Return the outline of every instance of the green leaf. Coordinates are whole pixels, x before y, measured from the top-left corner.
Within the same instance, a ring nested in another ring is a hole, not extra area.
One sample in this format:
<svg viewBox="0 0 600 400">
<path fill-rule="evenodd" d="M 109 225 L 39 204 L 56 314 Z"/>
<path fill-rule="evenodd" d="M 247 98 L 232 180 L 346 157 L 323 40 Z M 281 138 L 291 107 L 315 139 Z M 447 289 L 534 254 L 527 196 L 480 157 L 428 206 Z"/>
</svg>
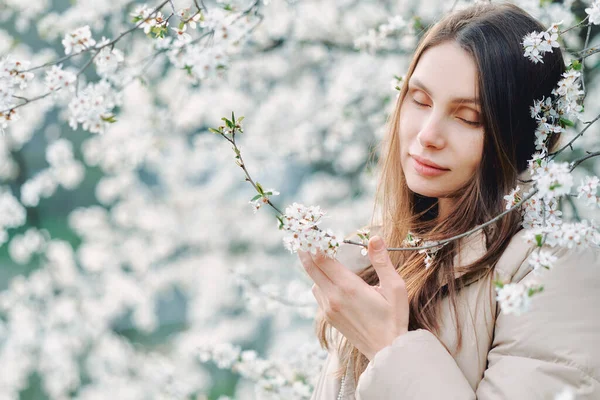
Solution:
<svg viewBox="0 0 600 400">
<path fill-rule="evenodd" d="M 236 122 L 233 110 L 232 112 L 232 123 L 235 125 Z"/>
<path fill-rule="evenodd" d="M 580 61 L 578 60 L 573 60 L 570 65 L 570 68 L 578 71 L 582 69 L 582 65 Z"/>
<path fill-rule="evenodd" d="M 502 281 L 496 280 L 498 281 L 494 281 L 495 286 L 500 289 L 502 289 L 504 287 L 504 283 Z"/>
<path fill-rule="evenodd" d="M 132 22 L 135 23 L 137 23 L 141 21 L 142 19 L 142 17 L 140 16 L 136 16 L 132 18 Z"/>
<path fill-rule="evenodd" d="M 278 228 L 279 230 L 283 229 L 284 224 L 283 220 L 280 216 L 276 216 L 277 220 L 278 218 L 279 224 Z"/>
<path fill-rule="evenodd" d="M 258 190 L 261 195 L 264 195 L 264 190 L 260 183 L 256 182 L 256 186 Z"/>
<path fill-rule="evenodd" d="M 543 234 L 536 234 L 535 237 L 537 246 L 540 247 L 542 247 L 543 243 Z"/>
<path fill-rule="evenodd" d="M 178 27 L 181 31 L 185 26 L 185 23 L 182 21 L 181 21 Z"/>
<path fill-rule="evenodd" d="M 210 128 L 207 129 L 211 132 L 219 134 L 222 134 L 222 132 L 216 129 L 208 127 Z"/>
<path fill-rule="evenodd" d="M 241 123 L 245 117 L 244 116 L 240 116 L 242 117 L 239 117 L 237 123 Z"/>
<path fill-rule="evenodd" d="M 101 116 L 101 119 L 106 122 L 111 123 L 113 123 L 117 121 L 114 115 L 111 115 L 107 116 Z"/>
<path fill-rule="evenodd" d="M 572 121 L 568 119 L 560 117 L 560 123 L 564 125 L 565 126 L 575 127 L 575 123 Z"/>
<path fill-rule="evenodd" d="M 190 76 L 194 75 L 192 73 L 192 69 L 193 67 L 189 65 L 185 65 L 183 69 L 186 71 L 189 76 Z"/>
<path fill-rule="evenodd" d="M 234 126 L 232 122 L 226 118 L 224 116 L 222 119 L 226 124 L 228 128 L 233 129 Z"/>
<path fill-rule="evenodd" d="M 155 26 L 151 28 L 151 32 L 154 36 L 155 39 L 161 37 L 159 38 L 164 38 L 167 31 L 167 28 L 163 25 L 159 26 Z"/>
<path fill-rule="evenodd" d="M 259 194 L 255 196 L 251 199 L 251 201 L 255 201 L 262 197 L 264 197 L 260 194 Z"/>
<path fill-rule="evenodd" d="M 528 291 L 528 297 L 532 297 L 534 294 L 542 292 L 544 289 L 544 287 L 542 286 L 540 286 L 536 288 L 530 288 Z"/>
</svg>

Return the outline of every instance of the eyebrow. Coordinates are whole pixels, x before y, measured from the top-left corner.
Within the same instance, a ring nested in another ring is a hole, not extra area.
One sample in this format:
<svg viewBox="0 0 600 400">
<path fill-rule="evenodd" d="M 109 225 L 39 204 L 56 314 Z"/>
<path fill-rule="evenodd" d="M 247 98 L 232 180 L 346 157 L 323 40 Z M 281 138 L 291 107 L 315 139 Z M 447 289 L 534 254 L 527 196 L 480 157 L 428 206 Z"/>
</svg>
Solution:
<svg viewBox="0 0 600 400">
<path fill-rule="evenodd" d="M 463 98 L 457 97 L 459 98 L 454 98 L 449 102 L 454 103 L 471 103 L 477 105 L 479 105 L 479 98 Z M 419 79 L 415 77 L 411 77 L 410 81 L 409 82 L 409 86 L 412 85 L 416 86 L 422 89 L 427 93 L 431 93 L 431 92 Z"/>
</svg>

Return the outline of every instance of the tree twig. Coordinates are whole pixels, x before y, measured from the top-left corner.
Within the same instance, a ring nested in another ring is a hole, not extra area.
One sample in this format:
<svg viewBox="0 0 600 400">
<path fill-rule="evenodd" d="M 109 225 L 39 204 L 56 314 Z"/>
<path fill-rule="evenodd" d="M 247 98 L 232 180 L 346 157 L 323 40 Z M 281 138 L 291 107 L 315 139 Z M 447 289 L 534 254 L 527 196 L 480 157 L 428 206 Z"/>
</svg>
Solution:
<svg viewBox="0 0 600 400">
<path fill-rule="evenodd" d="M 429 245 L 414 247 L 386 248 L 389 251 L 406 251 L 423 250 L 442 246 L 450 242 L 470 235 L 497 221 L 509 213 L 518 208 L 526 201 L 535 195 L 538 191 L 537 187 L 531 191 L 528 195 L 524 197 L 517 203 L 492 219 L 484 223 L 479 225 L 468 231 L 444 240 L 436 241 Z M 600 150 L 599 152 L 590 153 L 586 156 L 573 161 L 573 166 L 571 167 L 571 171 L 582 162 L 590 158 L 600 155 Z M 355 245 L 367 248 L 365 244 L 349 240 L 343 240 L 344 243 Z"/>
<path fill-rule="evenodd" d="M 549 156 L 553 156 L 552 157 L 551 161 L 553 159 L 559 154 L 567 148 L 571 147 L 571 146 L 574 142 L 576 140 L 585 133 L 586 130 L 593 124 L 600 119 L 600 114 L 598 114 L 592 121 L 586 122 L 587 126 L 580 131 L 576 136 L 560 149 L 554 152 L 549 154 Z"/>
<path fill-rule="evenodd" d="M 92 50 L 96 50 L 99 51 L 105 47 L 112 46 L 121 39 L 128 34 L 134 31 L 145 22 L 145 20 L 141 20 L 133 27 L 123 32 L 118 36 L 114 39 L 101 46 L 97 47 L 89 47 L 79 52 L 70 54 L 59 59 L 34 67 L 27 69 L 28 70 L 16 71 L 19 73 L 30 72 L 39 69 L 54 65 L 67 60 L 75 56 L 80 55 Z M 148 17 L 152 16 L 162 9 L 170 0 L 165 0 L 151 12 Z"/>
</svg>

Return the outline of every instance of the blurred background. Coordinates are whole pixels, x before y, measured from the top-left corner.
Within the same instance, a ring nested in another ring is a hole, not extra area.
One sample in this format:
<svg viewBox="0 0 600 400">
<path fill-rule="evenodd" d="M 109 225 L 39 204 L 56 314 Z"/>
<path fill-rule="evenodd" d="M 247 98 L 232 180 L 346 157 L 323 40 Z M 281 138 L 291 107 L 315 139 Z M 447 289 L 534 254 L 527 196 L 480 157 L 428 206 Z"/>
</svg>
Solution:
<svg viewBox="0 0 600 400">
<path fill-rule="evenodd" d="M 441 0 L 354 1 L 350 0 L 268 0 L 265 1 L 166 2 L 161 11 L 174 28 L 180 23 L 178 10 L 204 8 L 203 21 L 187 29 L 194 43 L 183 49 L 171 28 L 161 40 L 138 29 L 122 37 L 114 46 L 123 56 L 114 72 L 104 73 L 87 53 L 60 62 L 64 69 L 79 74 L 76 94 L 104 104 L 115 119 L 103 121 L 100 133 L 78 123 L 75 129 L 68 123 L 73 117 L 72 96 L 48 96 L 19 108 L 19 119 L 9 123 L 0 139 L 0 194 L 12 193 L 22 207 L 0 205 L 4 242 L 0 250 L 0 399 L 308 399 L 325 356 L 314 335 L 315 302 L 297 257 L 284 249 L 273 210 L 263 206 L 255 215 L 248 201 L 256 194 L 236 164 L 230 144 L 207 129 L 222 124 L 221 117 L 244 116 L 244 133 L 237 137 L 249 173 L 265 187 L 282 192 L 271 200 L 282 209 L 293 202 L 320 206 L 328 212 L 323 226 L 345 236 L 370 223 L 376 179 L 378 147 L 412 53 L 424 29 L 453 8 L 465 6 L 469 2 Z M 0 55 L 30 61 L 32 68 L 64 57 L 63 37 L 87 24 L 96 42 L 115 38 L 132 27 L 137 7 L 145 3 L 123 0 L 0 0 Z M 583 20 L 588 1 L 524 0 L 515 2 L 547 24 L 563 20 L 563 29 Z M 598 75 L 599 54 L 585 60 L 585 120 L 592 120 L 600 111 Z M 600 128 L 592 126 L 564 159 L 580 157 L 585 149 L 598 149 Z M 47 92 L 46 67 L 32 71 L 35 75 L 20 96 L 30 99 Z M 562 37 L 566 58 L 583 47 L 588 29 L 573 29 Z M 574 200 L 561 205 L 568 216 L 598 218 Z M 600 173 L 600 164 L 591 160 L 579 167 L 576 177 Z M 589 31 L 589 45 L 599 45 L 598 25 Z M 102 80 L 112 89 L 103 93 L 93 85 Z M 23 208 L 23 223 L 8 223 Z M 146 3 L 151 10 L 162 3 Z"/>
</svg>

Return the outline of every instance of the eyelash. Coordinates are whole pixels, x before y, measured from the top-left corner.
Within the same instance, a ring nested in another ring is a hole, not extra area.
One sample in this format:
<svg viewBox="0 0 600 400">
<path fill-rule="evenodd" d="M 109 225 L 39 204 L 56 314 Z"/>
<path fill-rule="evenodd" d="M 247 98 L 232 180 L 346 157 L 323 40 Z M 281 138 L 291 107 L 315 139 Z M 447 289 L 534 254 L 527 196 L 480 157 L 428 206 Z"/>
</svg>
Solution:
<svg viewBox="0 0 600 400">
<path fill-rule="evenodd" d="M 469 125 L 474 126 L 480 126 L 481 124 L 482 123 L 470 121 L 460 118 L 459 118 L 460 120 Z M 421 103 L 412 98 L 412 101 L 419 106 L 424 107 L 428 106 L 427 105 L 423 103 Z"/>
</svg>

